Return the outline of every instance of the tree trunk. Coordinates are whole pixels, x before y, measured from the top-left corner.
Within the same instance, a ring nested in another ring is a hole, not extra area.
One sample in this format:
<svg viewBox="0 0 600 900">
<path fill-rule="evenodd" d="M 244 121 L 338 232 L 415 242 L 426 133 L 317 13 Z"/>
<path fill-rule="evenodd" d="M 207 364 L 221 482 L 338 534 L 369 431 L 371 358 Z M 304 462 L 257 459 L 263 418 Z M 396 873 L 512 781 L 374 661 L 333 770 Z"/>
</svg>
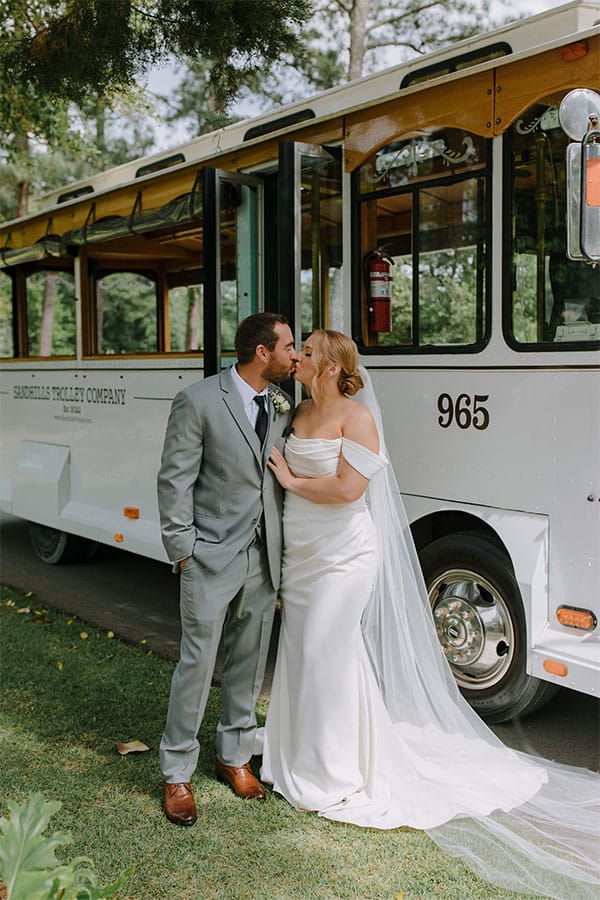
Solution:
<svg viewBox="0 0 600 900">
<path fill-rule="evenodd" d="M 348 76 L 348 80 L 360 78 L 362 74 L 365 51 L 367 20 L 371 4 L 371 0 L 353 0 L 350 16 L 350 50 Z"/>
<path fill-rule="evenodd" d="M 46 273 L 44 285 L 43 302 L 42 314 L 40 328 L 39 351 L 39 356 L 44 357 L 52 356 L 52 344 L 54 324 L 54 318 L 57 276 L 53 273 Z"/>
<path fill-rule="evenodd" d="M 28 213 L 28 207 L 30 183 L 27 179 L 17 180 L 16 187 L 16 217 L 22 217 Z M 15 140 L 20 154 L 25 158 L 29 155 L 29 143 L 27 134 L 16 136 Z"/>
<path fill-rule="evenodd" d="M 96 328 L 95 337 L 96 341 L 95 352 L 99 353 L 103 353 L 103 326 L 104 286 L 101 281 L 95 281 L 96 301 Z"/>
<path fill-rule="evenodd" d="M 190 287 L 187 289 L 188 299 L 188 312 L 186 330 L 186 350 L 198 350 L 200 345 L 199 336 L 200 310 L 201 292 L 196 288 Z"/>
<path fill-rule="evenodd" d="M 100 168 L 104 168 L 106 161 L 106 136 L 105 132 L 106 120 L 106 111 L 104 106 L 100 101 L 96 105 L 95 115 L 96 121 L 96 147 L 99 152 L 98 162 Z"/>
</svg>

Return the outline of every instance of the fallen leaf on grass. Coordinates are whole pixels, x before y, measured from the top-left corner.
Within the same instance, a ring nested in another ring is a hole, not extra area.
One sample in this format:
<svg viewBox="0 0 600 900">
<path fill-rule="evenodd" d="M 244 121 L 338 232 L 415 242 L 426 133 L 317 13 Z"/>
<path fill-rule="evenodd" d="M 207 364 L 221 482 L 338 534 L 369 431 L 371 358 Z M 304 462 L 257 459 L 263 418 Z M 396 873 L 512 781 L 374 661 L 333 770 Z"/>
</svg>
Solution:
<svg viewBox="0 0 600 900">
<path fill-rule="evenodd" d="M 117 742 L 117 749 L 120 755 L 126 755 L 130 753 L 143 752 L 147 751 L 151 748 L 139 741 L 136 740 L 125 743 Z"/>
<path fill-rule="evenodd" d="M 17 609 L 17 613 L 20 614 L 29 614 L 31 611 L 29 607 L 25 607 Z"/>
<path fill-rule="evenodd" d="M 39 614 L 32 619 L 32 622 L 42 624 L 46 624 L 50 623 L 54 620 L 47 615 Z"/>
</svg>

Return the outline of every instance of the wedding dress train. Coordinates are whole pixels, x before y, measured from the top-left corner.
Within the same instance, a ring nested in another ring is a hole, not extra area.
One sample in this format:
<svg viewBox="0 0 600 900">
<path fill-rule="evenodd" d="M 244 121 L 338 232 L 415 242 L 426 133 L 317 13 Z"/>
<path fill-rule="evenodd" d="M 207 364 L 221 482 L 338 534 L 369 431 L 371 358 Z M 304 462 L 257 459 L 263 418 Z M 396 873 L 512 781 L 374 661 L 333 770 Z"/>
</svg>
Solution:
<svg viewBox="0 0 600 900">
<path fill-rule="evenodd" d="M 292 434 L 286 445 L 286 459 L 296 476 L 315 477 L 336 473 L 340 456 L 370 480 L 366 497 L 349 504 L 317 504 L 287 492 L 284 510 L 284 552 L 281 589 L 282 617 L 279 648 L 264 736 L 262 778 L 298 809 L 317 811 L 321 816 L 362 826 L 388 829 L 406 825 L 424 829 L 449 854 L 461 856 L 477 874 L 504 887 L 566 900 L 600 897 L 599 831 L 600 779 L 591 772 L 558 765 L 506 748 L 472 710 L 459 693 L 436 636 L 416 553 L 394 476 L 386 461 L 380 413 L 366 372 L 365 401 L 376 417 L 381 443 L 379 456 L 348 439 L 301 439 Z"/>
</svg>

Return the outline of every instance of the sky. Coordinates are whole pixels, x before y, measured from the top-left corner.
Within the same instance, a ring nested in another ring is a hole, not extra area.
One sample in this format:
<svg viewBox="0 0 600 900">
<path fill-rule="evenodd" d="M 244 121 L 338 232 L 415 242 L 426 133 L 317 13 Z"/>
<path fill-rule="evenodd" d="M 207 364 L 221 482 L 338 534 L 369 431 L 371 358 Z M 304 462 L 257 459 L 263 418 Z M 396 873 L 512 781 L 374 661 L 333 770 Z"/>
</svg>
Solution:
<svg viewBox="0 0 600 900">
<path fill-rule="evenodd" d="M 190 140 L 190 136 L 184 126 L 168 127 L 155 123 L 156 136 L 155 152 L 160 152 Z M 148 90 L 153 93 L 167 95 L 171 92 L 177 83 L 178 78 L 173 68 L 153 68 L 149 74 L 148 83 Z M 534 15 L 563 4 L 569 0 L 511 0 L 510 7 L 517 15 Z M 260 110 L 254 110 L 246 103 L 231 106 L 231 112 L 242 117 L 250 117 L 258 114 Z M 498 10 L 506 9 L 505 5 L 498 3 Z M 491 11 L 493 16 L 495 3 L 491 0 Z"/>
</svg>

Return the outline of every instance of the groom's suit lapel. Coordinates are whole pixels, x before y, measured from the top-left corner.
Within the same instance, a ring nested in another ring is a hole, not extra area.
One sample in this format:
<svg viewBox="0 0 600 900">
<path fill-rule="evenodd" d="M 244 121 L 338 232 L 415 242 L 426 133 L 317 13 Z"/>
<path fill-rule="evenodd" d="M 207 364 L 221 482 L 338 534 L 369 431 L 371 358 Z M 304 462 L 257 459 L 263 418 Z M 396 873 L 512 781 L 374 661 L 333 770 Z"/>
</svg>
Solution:
<svg viewBox="0 0 600 900">
<path fill-rule="evenodd" d="M 258 463 L 262 466 L 263 462 L 259 439 L 249 421 L 243 406 L 240 394 L 235 385 L 229 369 L 219 374 L 220 385 L 225 405 L 235 421 L 242 435 L 249 445 Z M 267 445 L 270 427 L 271 416 L 269 413 L 269 426 L 265 446 Z"/>
</svg>

